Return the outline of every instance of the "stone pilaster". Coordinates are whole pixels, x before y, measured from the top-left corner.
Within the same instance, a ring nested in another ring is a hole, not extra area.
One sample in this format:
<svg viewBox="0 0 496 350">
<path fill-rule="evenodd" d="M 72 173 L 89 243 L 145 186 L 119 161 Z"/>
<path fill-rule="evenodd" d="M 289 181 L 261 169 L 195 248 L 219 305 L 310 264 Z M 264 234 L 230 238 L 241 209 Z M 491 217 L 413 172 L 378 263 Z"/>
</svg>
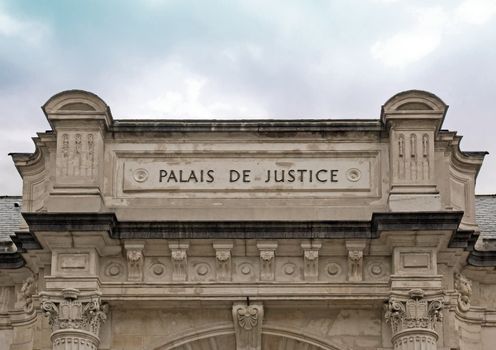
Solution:
<svg viewBox="0 0 496 350">
<path fill-rule="evenodd" d="M 442 320 L 442 316 L 443 303 L 441 299 L 428 299 L 424 298 L 424 292 L 420 289 L 414 289 L 409 292 L 408 297 L 401 297 L 393 296 L 389 298 L 386 305 L 385 320 L 391 325 L 392 333 L 392 342 L 394 350 L 414 350 L 418 349 L 427 350 L 433 350 L 437 349 L 437 345 L 438 335 L 435 329 L 437 322 Z"/>
<path fill-rule="evenodd" d="M 77 289 L 64 289 L 61 294 L 55 295 L 42 293 L 41 305 L 41 309 L 49 319 L 49 323 L 52 329 L 51 339 L 53 346 L 53 350 L 97 350 L 100 342 L 99 333 L 101 324 L 106 320 L 108 311 L 108 306 L 101 303 L 100 295 L 96 292 L 89 294 L 82 295 Z"/>
</svg>

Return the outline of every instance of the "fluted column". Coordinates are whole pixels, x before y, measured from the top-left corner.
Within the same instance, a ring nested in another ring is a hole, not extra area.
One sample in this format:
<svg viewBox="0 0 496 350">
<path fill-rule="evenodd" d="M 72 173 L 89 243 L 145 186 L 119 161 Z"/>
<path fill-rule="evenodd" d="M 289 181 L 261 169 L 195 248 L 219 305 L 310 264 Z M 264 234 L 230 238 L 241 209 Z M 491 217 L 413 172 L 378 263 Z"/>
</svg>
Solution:
<svg viewBox="0 0 496 350">
<path fill-rule="evenodd" d="M 409 292 L 408 297 L 403 298 L 394 296 L 389 299 L 386 305 L 385 319 L 390 324 L 392 329 L 392 342 L 395 350 L 437 350 L 437 345 L 438 335 L 435 329 L 437 322 L 442 320 L 442 313 L 443 303 L 441 299 L 428 299 L 424 298 L 424 292 L 420 289 L 414 289 Z"/>
<path fill-rule="evenodd" d="M 102 305 L 99 293 L 81 294 L 77 289 L 64 289 L 61 294 L 56 295 L 44 293 L 42 294 L 41 309 L 49 319 L 49 323 L 52 328 L 51 340 L 53 345 L 53 350 L 97 350 L 100 342 L 99 335 L 100 326 L 106 320 L 108 309 L 107 305 Z"/>
</svg>

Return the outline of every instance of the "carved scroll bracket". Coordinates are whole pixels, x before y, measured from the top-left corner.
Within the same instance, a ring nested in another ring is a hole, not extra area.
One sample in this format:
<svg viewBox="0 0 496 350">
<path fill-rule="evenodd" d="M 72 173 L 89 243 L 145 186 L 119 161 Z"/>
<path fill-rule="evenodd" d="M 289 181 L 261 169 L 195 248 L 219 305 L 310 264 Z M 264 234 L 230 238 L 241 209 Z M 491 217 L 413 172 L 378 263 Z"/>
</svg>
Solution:
<svg viewBox="0 0 496 350">
<path fill-rule="evenodd" d="M 319 269 L 318 266 L 319 255 L 319 251 L 322 245 L 320 242 L 311 242 L 309 243 L 302 243 L 301 246 L 303 250 L 304 254 L 304 279 L 308 281 L 316 281 L 318 278 Z"/>
<path fill-rule="evenodd" d="M 33 296 L 37 293 L 38 289 L 37 284 L 38 275 L 34 275 L 26 278 L 17 294 L 16 308 L 22 308 L 26 314 L 32 314 L 34 310 Z"/>
<path fill-rule="evenodd" d="M 78 289 L 64 289 L 61 293 L 55 294 L 41 293 L 41 311 L 48 317 L 52 332 L 51 338 L 54 350 L 66 349 L 66 345 L 75 344 L 75 346 L 81 345 L 85 349 L 97 349 L 99 344 L 99 334 L 100 326 L 106 321 L 108 312 L 108 305 L 102 304 L 100 294 L 96 292 L 83 294 Z"/>
<path fill-rule="evenodd" d="M 232 277 L 232 273 L 231 268 L 232 266 L 231 251 L 233 247 L 233 242 L 214 242 L 213 247 L 216 252 L 216 276 L 218 281 L 230 281 Z"/>
<path fill-rule="evenodd" d="M 277 242 L 258 242 L 257 247 L 260 252 L 260 281 L 270 281 L 274 280 L 275 272 L 275 252 L 277 248 Z"/>
<path fill-rule="evenodd" d="M 346 241 L 346 247 L 348 251 L 348 281 L 359 282 L 363 280 L 363 260 L 364 250 L 366 247 L 366 243 L 363 241 Z"/>
<path fill-rule="evenodd" d="M 189 243 L 169 243 L 169 248 L 171 251 L 171 260 L 173 268 L 172 275 L 172 281 L 186 281 L 187 279 L 188 264 L 187 263 L 187 250 L 189 247 Z"/>
<path fill-rule="evenodd" d="M 460 311 L 465 312 L 469 311 L 470 307 L 470 301 L 472 293 L 472 282 L 463 275 L 459 273 L 455 273 L 455 290 L 459 293 L 458 298 L 458 307 Z"/>
<path fill-rule="evenodd" d="M 144 253 L 143 255 L 144 243 L 130 243 L 126 242 L 124 246 L 125 247 L 128 269 L 128 281 L 142 281 L 143 279 Z"/>
<path fill-rule="evenodd" d="M 232 308 L 236 342 L 236 350 L 261 350 L 262 330 L 262 325 L 264 313 L 264 309 L 262 304 L 254 303 L 256 304 L 235 303 Z"/>
</svg>

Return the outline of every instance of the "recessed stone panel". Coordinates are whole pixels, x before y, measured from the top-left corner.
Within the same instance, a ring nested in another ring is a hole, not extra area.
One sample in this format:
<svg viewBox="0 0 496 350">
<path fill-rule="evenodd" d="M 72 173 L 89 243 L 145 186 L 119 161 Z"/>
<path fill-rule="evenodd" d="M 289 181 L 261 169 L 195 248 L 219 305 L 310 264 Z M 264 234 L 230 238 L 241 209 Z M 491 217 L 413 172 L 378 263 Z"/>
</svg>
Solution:
<svg viewBox="0 0 496 350">
<path fill-rule="evenodd" d="M 303 193 L 316 193 L 321 196 L 339 192 L 370 192 L 373 188 L 371 170 L 374 165 L 376 154 L 364 154 L 357 157 L 347 158 L 340 154 L 311 155 L 302 155 L 296 156 L 286 153 L 263 158 L 258 155 L 247 156 L 242 154 L 224 155 L 213 154 L 209 155 L 185 155 L 180 157 L 173 155 L 153 158 L 123 159 L 123 193 L 155 192 L 165 195 L 173 193 L 179 194 L 192 193 L 222 193 L 226 196 L 236 196 L 245 192 L 262 192 L 267 194 L 284 191 L 299 195 Z"/>
</svg>

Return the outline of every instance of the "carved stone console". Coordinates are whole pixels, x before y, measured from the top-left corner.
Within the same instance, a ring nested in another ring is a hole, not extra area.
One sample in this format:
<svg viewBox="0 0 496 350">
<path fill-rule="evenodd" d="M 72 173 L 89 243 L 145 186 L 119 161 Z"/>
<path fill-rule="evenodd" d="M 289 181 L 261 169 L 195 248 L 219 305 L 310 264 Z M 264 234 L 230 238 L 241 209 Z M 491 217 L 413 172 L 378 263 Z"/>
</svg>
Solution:
<svg viewBox="0 0 496 350">
<path fill-rule="evenodd" d="M 472 284 L 470 280 L 460 273 L 455 273 L 455 290 L 459 293 L 458 298 L 458 307 L 460 311 L 465 312 L 470 311 L 470 301 L 472 293 Z"/>
<path fill-rule="evenodd" d="M 259 304 L 253 304 L 237 303 L 233 305 L 233 318 L 236 342 L 236 350 L 260 350 L 262 342 L 262 324 L 264 312 L 263 305 Z"/>
<path fill-rule="evenodd" d="M 260 242 L 256 244 L 260 254 L 260 279 L 263 281 L 270 281 L 274 280 L 275 272 L 275 252 L 277 248 L 277 242 Z"/>
<path fill-rule="evenodd" d="M 304 279 L 310 281 L 314 281 L 318 280 L 319 269 L 318 265 L 319 253 L 319 249 L 321 248 L 322 244 L 318 242 L 314 242 L 310 243 L 302 243 L 301 246 L 303 250 L 304 254 Z"/>
<path fill-rule="evenodd" d="M 41 310 L 49 319 L 49 323 L 52 329 L 51 339 L 53 346 L 53 350 L 97 350 L 100 342 L 99 333 L 101 324 L 106 320 L 108 311 L 108 305 L 102 305 L 99 293 L 95 293 L 82 295 L 79 290 L 73 289 L 64 289 L 61 294 L 56 295 L 41 293 Z"/>
<path fill-rule="evenodd" d="M 131 244 L 126 242 L 125 245 L 126 255 L 128 266 L 128 281 L 142 281 L 143 277 L 143 267 L 144 257 L 143 253 L 144 245 L 143 243 L 139 243 Z"/>
<path fill-rule="evenodd" d="M 392 333 L 392 342 L 395 350 L 413 350 L 418 349 L 429 350 L 433 350 L 437 349 L 437 345 L 438 335 L 435 330 L 436 323 L 442 320 L 442 316 L 443 303 L 441 299 L 428 299 L 424 298 L 424 292 L 420 289 L 411 289 L 408 296 L 404 298 L 394 297 L 389 298 L 386 305 L 385 320 L 391 325 Z"/>
<path fill-rule="evenodd" d="M 230 281 L 232 278 L 232 271 L 231 267 L 232 263 L 231 252 L 233 245 L 232 243 L 225 243 L 214 243 L 213 246 L 216 252 L 216 276 L 218 281 Z"/>
</svg>

